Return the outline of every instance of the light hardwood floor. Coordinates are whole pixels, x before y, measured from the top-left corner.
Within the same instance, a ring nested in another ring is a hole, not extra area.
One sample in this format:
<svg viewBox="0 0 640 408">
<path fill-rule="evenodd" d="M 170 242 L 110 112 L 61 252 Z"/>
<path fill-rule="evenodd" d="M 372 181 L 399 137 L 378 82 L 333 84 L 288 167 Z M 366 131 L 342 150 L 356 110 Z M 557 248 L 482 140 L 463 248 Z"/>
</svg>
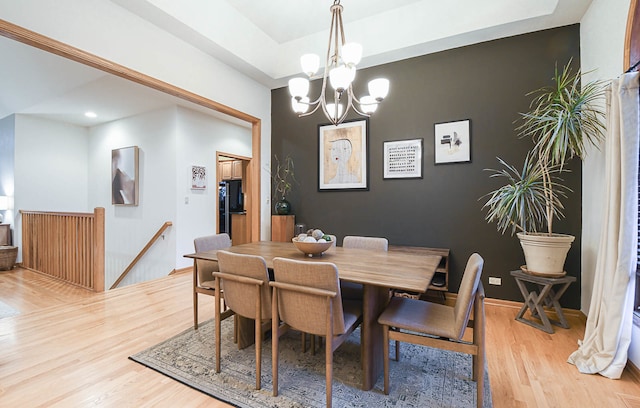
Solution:
<svg viewBox="0 0 640 408">
<path fill-rule="evenodd" d="M 129 360 L 128 356 L 163 340 L 192 326 L 191 273 L 181 273 L 157 280 L 96 294 L 64 284 L 28 270 L 18 269 L 0 273 L 0 300 L 21 311 L 19 316 L 0 319 L 0 407 L 223 407 L 227 405 Z M 584 331 L 584 319 L 577 316 L 568 316 L 572 329 L 557 329 L 555 334 L 550 335 L 514 320 L 518 308 L 500 302 L 496 305 L 489 300 L 486 308 L 487 320 L 488 364 L 494 407 L 640 407 L 640 381 L 627 369 L 621 380 L 610 380 L 597 375 L 582 375 L 565 360 L 575 348 Z M 201 321 L 213 317 L 213 298 L 200 296 Z"/>
</svg>

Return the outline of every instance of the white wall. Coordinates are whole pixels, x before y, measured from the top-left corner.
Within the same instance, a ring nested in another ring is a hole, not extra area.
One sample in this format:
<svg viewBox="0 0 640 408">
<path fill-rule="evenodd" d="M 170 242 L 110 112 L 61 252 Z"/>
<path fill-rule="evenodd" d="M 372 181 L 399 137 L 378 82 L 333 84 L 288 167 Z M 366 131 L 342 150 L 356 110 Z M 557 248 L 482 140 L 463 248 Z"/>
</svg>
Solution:
<svg viewBox="0 0 640 408">
<path fill-rule="evenodd" d="M 92 212 L 88 206 L 88 157 L 88 132 L 85 128 L 26 115 L 15 115 L 15 193 L 14 212 L 15 216 L 14 233 L 14 244 L 19 247 L 18 260 L 21 260 L 21 220 L 19 210 L 74 212 Z"/>
<path fill-rule="evenodd" d="M 0 196 L 8 196 L 12 197 L 14 194 L 14 167 L 15 145 L 15 138 L 14 134 L 15 126 L 15 115 L 11 115 L 0 120 Z M 14 210 L 5 210 L 0 212 L 3 216 L 3 223 L 14 224 Z"/>
<path fill-rule="evenodd" d="M 175 175 L 176 127 L 176 108 L 168 108 L 90 128 L 89 164 L 89 172 L 91 183 L 89 190 L 89 202 L 91 207 L 105 207 L 105 248 L 106 252 L 105 287 L 109 288 L 133 259 L 167 220 L 175 224 L 176 214 L 175 196 L 176 186 Z M 139 146 L 139 206 L 117 206 L 111 204 L 111 150 L 129 146 Z M 175 257 L 176 235 L 174 226 L 166 231 L 165 238 L 157 241 L 120 286 L 168 275 L 175 267 Z"/>
<path fill-rule="evenodd" d="M 0 0 L 0 15 L 3 19 L 86 51 L 236 109 L 261 119 L 261 163 L 268 163 L 271 153 L 271 96 L 268 88 L 241 74 L 181 40 L 165 32 L 108 0 Z M 266 173 L 261 176 L 261 237 L 268 240 L 270 220 L 270 207 L 268 201 L 270 194 L 270 179 Z"/>
<path fill-rule="evenodd" d="M 174 269 L 191 266 L 191 261 L 182 256 L 193 251 L 193 238 L 217 232 L 215 209 L 217 197 L 216 174 L 216 150 L 251 157 L 251 129 L 184 108 L 172 107 L 90 128 L 89 161 L 89 207 L 105 207 L 106 234 L 105 238 L 106 258 L 105 287 L 110 287 L 131 261 L 163 224 L 168 220 L 173 224 L 164 234 L 164 238 L 157 241 L 123 281 L 121 286 L 165 276 Z M 111 149 L 137 145 L 140 149 L 139 176 L 139 206 L 115 206 L 111 204 Z M 190 186 L 190 165 L 205 165 L 208 170 L 208 188 L 203 191 L 191 191 Z"/>
<path fill-rule="evenodd" d="M 588 77 L 608 80 L 617 77 L 628 68 L 623 65 L 625 33 L 627 16 L 630 4 L 630 0 L 594 0 L 581 22 L 581 64 L 584 71 L 596 70 Z M 596 256 L 598 249 L 603 213 L 603 198 L 601 193 L 604 189 L 604 178 L 605 151 L 592 149 L 583 165 L 583 197 L 582 266 L 581 309 L 588 315 L 593 286 Z M 632 342 L 628 357 L 635 365 L 640 367 L 640 330 L 634 326 Z"/>
<path fill-rule="evenodd" d="M 177 132 L 176 136 L 178 140 L 176 181 L 177 191 L 175 196 L 177 209 L 176 221 L 178 226 L 177 235 L 176 267 L 180 268 L 192 265 L 192 261 L 181 255 L 194 252 L 193 239 L 200 236 L 209 235 L 217 232 L 216 217 L 216 203 L 218 196 L 216 181 L 216 151 L 223 152 L 247 157 L 251 157 L 251 129 L 220 120 L 214 120 L 210 117 L 197 112 L 178 107 L 177 122 Z M 207 190 L 190 190 L 190 173 L 192 165 L 205 166 L 207 170 Z"/>
</svg>

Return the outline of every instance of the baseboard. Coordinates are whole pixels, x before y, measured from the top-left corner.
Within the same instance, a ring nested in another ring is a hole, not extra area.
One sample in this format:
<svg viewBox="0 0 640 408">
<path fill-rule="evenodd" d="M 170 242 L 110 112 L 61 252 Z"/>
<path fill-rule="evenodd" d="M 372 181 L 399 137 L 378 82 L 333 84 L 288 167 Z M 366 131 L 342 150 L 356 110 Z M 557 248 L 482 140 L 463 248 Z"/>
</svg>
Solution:
<svg viewBox="0 0 640 408">
<path fill-rule="evenodd" d="M 507 300 L 492 298 L 485 298 L 485 305 L 489 305 L 494 306 L 511 308 L 519 310 L 523 306 L 523 302 L 520 302 Z M 586 316 L 583 312 L 579 310 L 566 308 L 562 308 L 563 313 L 568 316 L 576 317 L 582 319 L 586 322 Z M 457 297 L 457 293 L 446 293 L 446 304 L 454 305 Z"/>
<path fill-rule="evenodd" d="M 191 266 L 182 268 L 176 269 L 175 269 L 168 275 L 171 275 L 183 273 L 192 272 L 193 268 L 194 267 Z"/>
<path fill-rule="evenodd" d="M 634 378 L 636 382 L 640 382 L 640 370 L 632 361 L 628 360 L 627 361 L 626 368 Z"/>
</svg>

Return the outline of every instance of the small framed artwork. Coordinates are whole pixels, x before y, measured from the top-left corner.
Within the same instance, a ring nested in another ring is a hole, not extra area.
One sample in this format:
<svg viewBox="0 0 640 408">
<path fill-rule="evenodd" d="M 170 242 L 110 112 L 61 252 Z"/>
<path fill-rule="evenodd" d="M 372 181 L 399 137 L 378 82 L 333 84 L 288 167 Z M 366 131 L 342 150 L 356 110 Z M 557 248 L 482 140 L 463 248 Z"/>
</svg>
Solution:
<svg viewBox="0 0 640 408">
<path fill-rule="evenodd" d="M 191 190 L 205 190 L 207 186 L 207 174 L 206 167 L 202 166 L 198 166 L 192 165 L 191 168 Z"/>
<path fill-rule="evenodd" d="M 423 149 L 422 145 L 423 139 L 413 139 L 409 140 L 393 141 L 384 142 L 383 154 L 384 170 L 383 179 L 422 178 L 422 166 Z"/>
<path fill-rule="evenodd" d="M 457 121 L 435 124 L 435 164 L 463 162 L 471 162 L 470 135 L 470 119 Z"/>
<path fill-rule="evenodd" d="M 138 172 L 139 166 L 139 149 L 136 145 L 112 150 L 112 164 L 111 168 L 112 182 L 112 205 L 127 205 L 138 206 L 139 188 Z"/>
<path fill-rule="evenodd" d="M 368 190 L 368 119 L 346 122 L 336 125 L 319 125 L 319 169 L 318 174 L 319 180 L 318 191 L 341 190 Z"/>
</svg>

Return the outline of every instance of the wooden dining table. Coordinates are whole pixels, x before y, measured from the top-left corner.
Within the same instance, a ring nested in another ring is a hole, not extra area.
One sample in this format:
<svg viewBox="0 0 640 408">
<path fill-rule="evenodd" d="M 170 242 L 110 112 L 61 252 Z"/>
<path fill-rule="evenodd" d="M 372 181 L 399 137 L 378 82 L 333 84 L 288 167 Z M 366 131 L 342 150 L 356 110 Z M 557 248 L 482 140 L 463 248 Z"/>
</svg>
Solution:
<svg viewBox="0 0 640 408">
<path fill-rule="evenodd" d="M 225 250 L 239 254 L 259 255 L 264 258 L 268 268 L 273 269 L 273 259 L 279 257 L 316 262 L 330 262 L 336 265 L 341 280 L 363 284 L 363 320 L 361 328 L 362 368 L 363 372 L 362 387 L 365 391 L 373 388 L 383 369 L 383 340 L 382 327 L 378 324 L 377 319 L 389 301 L 389 289 L 396 289 L 409 292 L 425 292 L 429 285 L 441 260 L 441 256 L 435 255 L 426 248 L 411 247 L 411 251 L 380 251 L 364 249 L 333 247 L 320 256 L 308 257 L 297 249 L 292 243 L 267 241 L 261 241 L 229 247 Z M 194 268 L 196 268 L 196 259 L 217 261 L 217 251 L 208 251 L 184 255 L 185 257 L 194 259 Z M 254 336 L 240 336 L 249 340 Z"/>
</svg>

